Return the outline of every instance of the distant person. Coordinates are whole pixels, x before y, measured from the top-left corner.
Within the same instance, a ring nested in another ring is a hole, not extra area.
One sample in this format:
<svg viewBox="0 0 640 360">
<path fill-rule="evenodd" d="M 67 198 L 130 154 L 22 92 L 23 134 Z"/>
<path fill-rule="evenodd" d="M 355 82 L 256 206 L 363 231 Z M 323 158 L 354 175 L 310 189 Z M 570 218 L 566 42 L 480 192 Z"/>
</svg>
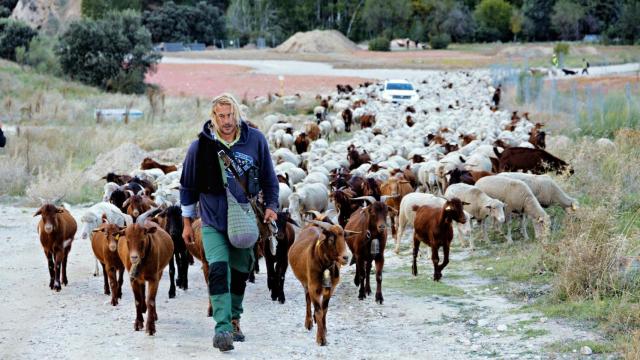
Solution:
<svg viewBox="0 0 640 360">
<path fill-rule="evenodd" d="M 0 122 L 0 147 L 4 147 L 6 144 L 6 137 L 4 135 L 2 128 L 2 122 Z"/>
<path fill-rule="evenodd" d="M 552 65 L 556 68 L 558 68 L 559 63 L 558 61 L 558 57 L 556 53 L 553 53 L 551 61 Z"/>
<path fill-rule="evenodd" d="M 590 66 L 589 62 L 585 59 L 584 58 L 582 59 L 583 63 L 582 75 L 587 74 L 588 76 L 588 69 Z"/>
</svg>

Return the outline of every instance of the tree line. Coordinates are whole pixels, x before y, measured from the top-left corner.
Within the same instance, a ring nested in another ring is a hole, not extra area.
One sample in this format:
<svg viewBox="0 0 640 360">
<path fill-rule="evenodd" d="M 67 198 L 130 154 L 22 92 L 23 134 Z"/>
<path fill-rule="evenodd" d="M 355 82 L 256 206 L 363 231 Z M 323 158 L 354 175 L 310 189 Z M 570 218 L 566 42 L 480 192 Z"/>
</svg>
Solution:
<svg viewBox="0 0 640 360">
<path fill-rule="evenodd" d="M 317 29 L 337 29 L 354 41 L 372 40 L 369 44 L 384 49 L 391 38 L 407 38 L 421 42 L 430 42 L 433 48 L 445 48 L 449 42 L 536 41 L 579 40 L 586 34 L 598 34 L 604 43 L 640 44 L 640 1 L 634 0 L 316 0 L 82 0 L 82 18 L 66 25 L 58 35 L 50 37 L 39 33 L 24 23 L 7 19 L 18 0 L 0 0 L 0 32 L 0 57 L 31 66 L 38 71 L 60 75 L 111 91 L 130 93 L 145 92 L 144 76 L 149 70 L 153 70 L 161 56 L 153 50 L 153 42 L 199 42 L 210 46 L 220 39 L 240 39 L 240 46 L 264 38 L 270 43 L 280 43 L 296 32 Z"/>
</svg>

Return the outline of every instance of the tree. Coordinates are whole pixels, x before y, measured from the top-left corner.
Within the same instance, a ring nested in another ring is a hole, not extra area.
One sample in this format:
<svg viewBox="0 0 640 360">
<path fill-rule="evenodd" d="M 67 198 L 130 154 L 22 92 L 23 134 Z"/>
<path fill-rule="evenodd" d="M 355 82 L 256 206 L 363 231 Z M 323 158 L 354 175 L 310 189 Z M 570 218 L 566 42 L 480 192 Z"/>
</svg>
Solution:
<svg viewBox="0 0 640 360">
<path fill-rule="evenodd" d="M 23 22 L 10 19 L 0 19 L 0 57 L 6 59 L 13 61 L 16 61 L 16 48 L 21 47 L 28 49 L 29 43 L 33 37 L 37 36 L 37 31 L 31 28 L 30 26 Z"/>
<path fill-rule="evenodd" d="M 145 11 L 143 14 L 143 22 L 145 26 L 151 33 L 153 42 L 201 42 L 207 44 L 213 44 L 215 39 L 225 38 L 225 25 L 224 16 L 218 8 L 203 1 L 198 2 L 195 6 L 185 5 L 178 5 L 172 1 L 168 1 L 163 6 L 152 11 Z"/>
<path fill-rule="evenodd" d="M 620 17 L 616 23 L 611 25 L 608 31 L 609 37 L 614 38 L 618 37 L 628 44 L 638 44 L 640 41 L 640 22 L 637 20 L 640 19 L 640 3 L 634 0 L 626 0 L 622 7 Z"/>
<path fill-rule="evenodd" d="M 18 1 L 19 0 L 0 0 L 0 18 L 6 18 L 10 16 Z"/>
<path fill-rule="evenodd" d="M 580 23 L 585 13 L 584 9 L 581 5 L 570 0 L 560 0 L 553 6 L 553 13 L 551 17 L 551 22 L 553 30 L 557 32 L 562 40 L 575 40 L 580 38 Z"/>
<path fill-rule="evenodd" d="M 548 40 L 553 37 L 553 33 L 549 31 L 551 27 L 551 22 L 550 17 L 556 0 L 524 0 L 522 7 L 522 10 L 525 17 L 525 20 L 523 24 L 523 34 L 530 40 Z"/>
<path fill-rule="evenodd" d="M 57 50 L 63 72 L 72 79 L 91 85 L 100 87 L 109 91 L 118 91 L 128 93 L 141 93 L 145 91 L 144 77 L 147 72 L 154 69 L 161 57 L 158 53 L 153 51 L 150 32 L 141 25 L 140 15 L 130 10 L 122 12 L 116 12 L 108 13 L 103 20 L 85 19 L 71 23 L 69 27 L 60 37 L 60 45 Z"/>
<path fill-rule="evenodd" d="M 363 11 L 363 16 L 366 20 L 367 29 L 371 35 L 382 33 L 390 37 L 403 36 L 408 35 L 408 30 L 404 26 L 407 24 L 411 14 L 411 7 L 408 1 L 369 0 L 368 0 L 366 0 Z"/>
<path fill-rule="evenodd" d="M 476 29 L 476 23 L 469 9 L 465 5 L 455 2 L 451 9 L 449 11 L 443 24 L 443 29 L 444 33 L 449 34 L 453 42 L 469 42 L 473 40 Z"/>
<path fill-rule="evenodd" d="M 81 5 L 81 12 L 83 16 L 95 19 L 103 18 L 108 12 L 129 9 L 141 11 L 141 4 L 140 0 L 82 0 Z"/>
<path fill-rule="evenodd" d="M 513 42 L 517 41 L 517 36 L 522 30 L 523 24 L 525 20 L 524 16 L 520 10 L 515 9 L 512 14 L 510 21 L 510 29 L 511 31 L 514 35 Z"/>
<path fill-rule="evenodd" d="M 509 39 L 510 35 L 510 24 L 512 13 L 512 8 L 510 4 L 503 0 L 482 0 L 475 9 L 474 16 L 478 25 L 478 37 L 482 40 L 488 41 L 503 40 Z"/>
</svg>

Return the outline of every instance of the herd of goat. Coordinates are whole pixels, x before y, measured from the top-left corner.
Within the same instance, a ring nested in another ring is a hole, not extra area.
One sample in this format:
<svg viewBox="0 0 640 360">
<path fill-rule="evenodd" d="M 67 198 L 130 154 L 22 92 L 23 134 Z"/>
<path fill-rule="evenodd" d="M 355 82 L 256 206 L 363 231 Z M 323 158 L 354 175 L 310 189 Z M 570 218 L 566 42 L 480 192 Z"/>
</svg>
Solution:
<svg viewBox="0 0 640 360">
<path fill-rule="evenodd" d="M 568 175 L 574 173 L 571 166 L 545 150 L 545 134 L 540 123 L 531 123 L 528 114 L 509 113 L 499 109 L 501 89 L 492 87 L 488 74 L 481 72 L 449 72 L 433 76 L 416 84 L 422 100 L 410 106 L 379 101 L 380 84 L 364 83 L 358 88 L 339 85 L 337 91 L 326 97 L 318 96 L 319 105 L 314 110 L 314 116 L 298 128 L 281 115 L 267 115 L 260 124 L 272 148 L 272 157 L 280 184 L 277 234 L 262 231 L 255 249 L 257 257 L 264 256 L 267 269 L 267 284 L 272 300 L 285 303 L 284 282 L 288 265 L 304 288 L 306 300 L 305 327 L 310 330 L 315 322 L 317 326 L 316 342 L 326 345 L 326 317 L 329 301 L 339 281 L 341 265 L 355 264 L 354 284 L 359 288 L 360 301 L 371 295 L 370 273 L 375 264 L 375 302 L 383 304 L 382 275 L 389 228 L 398 254 L 406 225 L 413 225 L 412 274 L 417 275 L 416 261 L 421 241 L 430 247 L 434 270 L 433 279 L 439 281 L 449 260 L 450 245 L 456 231 L 461 242 L 474 247 L 471 226 L 473 219 L 482 230 L 484 241 L 488 241 L 487 227 L 507 223 L 506 241 L 512 243 L 511 217 L 522 216 L 522 236 L 528 239 L 527 224 L 531 219 L 536 238 L 548 236 L 550 219 L 544 208 L 553 205 L 575 210 L 578 204 L 546 172 Z M 203 264 L 204 280 L 209 281 L 198 219 L 193 225 L 196 235 L 195 244 L 184 244 L 179 196 L 180 168 L 146 158 L 138 169 L 129 174 L 106 174 L 103 201 L 89 208 L 81 218 L 80 238 L 90 239 L 96 260 L 95 276 L 102 267 L 105 294 L 111 294 L 111 304 L 115 306 L 121 297 L 124 269 L 128 271 L 136 305 L 135 331 L 144 327 L 143 313 L 147 313 L 146 331 L 153 336 L 157 317 L 155 299 L 163 269 L 169 264 L 170 298 L 176 297 L 176 287 L 188 290 L 188 269 L 197 257 Z M 78 225 L 67 209 L 48 203 L 35 213 L 42 216 L 37 229 L 48 261 L 51 289 L 59 291 L 67 283 L 66 262 Z M 440 247 L 444 258 L 440 263 Z M 213 313 L 209 302 L 208 315 Z"/>
</svg>

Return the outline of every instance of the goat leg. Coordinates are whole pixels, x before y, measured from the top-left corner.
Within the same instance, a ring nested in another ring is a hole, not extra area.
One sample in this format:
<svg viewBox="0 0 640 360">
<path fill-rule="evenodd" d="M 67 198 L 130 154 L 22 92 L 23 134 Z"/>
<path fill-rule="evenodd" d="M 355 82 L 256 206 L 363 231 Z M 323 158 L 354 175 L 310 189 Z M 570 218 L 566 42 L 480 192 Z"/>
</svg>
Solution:
<svg viewBox="0 0 640 360">
<path fill-rule="evenodd" d="M 416 264 L 420 243 L 420 241 L 415 233 L 416 232 L 414 229 L 413 252 L 412 273 L 413 277 L 418 275 L 417 262 Z"/>
<path fill-rule="evenodd" d="M 442 276 L 439 265 L 439 260 L 438 247 L 436 246 L 431 246 L 431 256 L 434 268 L 434 274 L 433 278 L 435 282 L 440 280 Z"/>
<path fill-rule="evenodd" d="M 314 308 L 314 319 L 317 325 L 316 342 L 321 346 L 326 346 L 326 331 L 325 327 L 323 323 L 323 314 L 322 305 L 320 302 L 319 295 L 320 295 L 319 291 L 313 291 L 313 295 L 312 300 Z"/>
<path fill-rule="evenodd" d="M 308 330 L 312 330 L 313 324 L 311 317 L 311 298 L 309 292 L 309 290 L 306 286 L 304 289 L 305 293 L 306 307 L 305 324 L 305 328 Z"/>
<path fill-rule="evenodd" d="M 365 261 L 365 271 L 364 275 L 365 279 L 365 291 L 367 296 L 370 296 L 371 294 L 370 280 L 370 276 L 372 265 L 372 260 L 370 259 Z"/>
<path fill-rule="evenodd" d="M 136 280 L 131 280 L 131 286 L 134 294 L 136 310 L 136 318 L 134 322 L 134 330 L 137 331 L 141 330 L 144 326 L 144 322 L 143 313 L 146 312 L 142 310 L 142 304 L 144 301 L 144 292 L 141 288 L 140 283 Z"/>
<path fill-rule="evenodd" d="M 49 252 L 45 252 L 45 257 L 47 258 L 49 274 L 50 274 L 50 281 L 49 286 L 52 291 L 54 287 L 55 271 L 55 266 L 53 258 L 53 254 Z"/>
<path fill-rule="evenodd" d="M 149 281 L 149 289 L 146 303 L 148 307 L 147 318 L 146 332 L 150 335 L 154 335 L 156 331 L 155 327 L 155 323 L 158 319 L 156 308 L 156 302 L 155 302 L 158 286 L 159 281 L 154 279 L 154 280 Z"/>
<path fill-rule="evenodd" d="M 111 293 L 109 285 L 109 278 L 107 272 L 105 268 L 105 264 L 101 262 L 102 269 L 103 273 L 104 287 L 104 294 L 106 295 L 110 295 Z"/>
<path fill-rule="evenodd" d="M 68 254 L 70 250 L 70 247 L 66 247 L 63 251 L 64 251 L 64 254 L 62 262 L 62 284 L 66 286 L 68 285 L 67 270 L 66 272 L 67 266 L 67 262 Z"/>
<path fill-rule="evenodd" d="M 382 272 L 384 264 L 384 257 L 380 255 L 380 258 L 375 261 L 376 269 L 376 293 L 375 298 L 377 303 L 382 304 L 383 302 L 382 288 L 381 284 L 382 280 Z"/>
<path fill-rule="evenodd" d="M 108 279 L 110 284 L 111 290 L 111 302 L 112 306 L 116 306 L 118 303 L 118 285 L 116 277 L 116 270 L 114 267 L 110 267 L 106 270 L 103 264 L 103 272 L 108 275 Z"/>
<path fill-rule="evenodd" d="M 175 252 L 171 257 L 169 263 L 170 288 L 168 294 L 169 298 L 175 298 L 176 294 L 175 273 L 175 263 L 174 265 Z"/>
</svg>

